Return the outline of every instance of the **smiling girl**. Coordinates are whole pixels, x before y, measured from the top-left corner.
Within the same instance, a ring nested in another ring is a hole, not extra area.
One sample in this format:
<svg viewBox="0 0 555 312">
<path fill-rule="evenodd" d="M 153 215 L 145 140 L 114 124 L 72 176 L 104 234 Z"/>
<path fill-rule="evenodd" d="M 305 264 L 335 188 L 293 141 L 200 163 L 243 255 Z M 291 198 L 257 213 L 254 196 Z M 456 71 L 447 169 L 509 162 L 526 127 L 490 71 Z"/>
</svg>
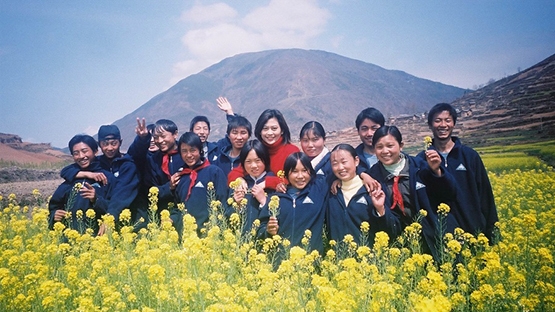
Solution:
<svg viewBox="0 0 555 312">
<path fill-rule="evenodd" d="M 299 151 L 298 147 L 291 143 L 290 131 L 284 117 L 280 111 L 275 109 L 267 109 L 259 117 L 255 127 L 255 135 L 258 140 L 263 143 L 269 152 L 270 162 L 270 169 L 275 175 L 284 168 L 285 159 L 291 154 Z M 230 172 L 228 176 L 228 182 L 232 182 L 244 175 L 243 168 L 240 166 Z M 270 188 L 276 189 L 281 182 L 277 177 L 267 179 L 266 182 Z M 282 186 L 283 190 L 286 187 Z"/>
<path fill-rule="evenodd" d="M 328 186 L 322 176 L 318 177 L 313 169 L 309 158 L 304 154 L 299 151 L 288 156 L 285 161 L 284 168 L 285 176 L 289 184 L 288 184 L 286 193 L 276 192 L 275 195 L 279 197 L 279 213 L 276 217 L 271 215 L 267 204 L 261 213 L 261 226 L 259 232 L 261 238 L 272 236 L 277 234 L 289 240 L 292 246 L 303 246 L 302 240 L 306 230 L 310 230 L 311 237 L 308 242 L 310 250 L 318 250 L 321 254 L 323 250 L 322 236 L 324 220 L 324 208 L 328 191 Z"/>
<path fill-rule="evenodd" d="M 247 199 L 247 204 L 238 211 L 232 205 L 228 205 L 226 212 L 226 216 L 230 216 L 232 213 L 236 212 L 244 214 L 242 233 L 245 234 L 251 230 L 253 222 L 258 219 L 261 208 L 266 204 L 267 200 L 266 191 L 274 191 L 269 189 L 264 189 L 264 182 L 267 177 L 275 175 L 271 172 L 267 171 L 270 166 L 269 155 L 264 145 L 259 141 L 255 139 L 247 142 L 241 150 L 239 158 L 241 166 L 244 168 L 245 174 L 242 178 L 246 181 L 247 189 L 239 188 L 232 191 L 233 200 L 237 207 L 241 207 L 243 199 Z"/>
<path fill-rule="evenodd" d="M 366 243 L 370 246 L 373 246 L 375 233 L 379 231 L 384 231 L 390 235 L 390 237 L 398 235 L 400 228 L 399 222 L 389 209 L 385 209 L 385 195 L 382 189 L 376 189 L 369 194 L 366 189 L 361 178 L 357 174 L 357 167 L 360 161 L 354 148 L 348 144 L 339 144 L 332 150 L 330 159 L 333 172 L 337 178 L 341 180 L 341 186 L 336 195 L 331 194 L 329 198 L 326 210 L 326 222 L 329 233 L 329 238 L 339 243 L 344 239 L 345 235 L 350 234 L 356 243 L 360 244 L 365 242 L 362 238 L 361 224 L 366 221 L 370 226 Z"/>
<path fill-rule="evenodd" d="M 422 220 L 424 252 L 429 252 L 437 258 L 436 243 L 437 219 L 437 208 L 440 203 L 447 202 L 456 197 L 455 181 L 452 176 L 441 167 L 441 156 L 434 150 L 426 150 L 425 155 L 425 160 L 410 156 L 402 152 L 403 143 L 401 134 L 396 126 L 383 126 L 373 134 L 373 145 L 379 162 L 370 169 L 370 174 L 380 182 L 390 203 L 388 209 L 396 215 L 401 222 L 401 230 L 415 220 L 420 210 L 425 210 L 427 214 Z M 453 216 L 447 215 L 447 230 L 452 231 L 456 226 Z"/>
<path fill-rule="evenodd" d="M 195 217 L 197 225 L 197 232 L 200 234 L 209 218 L 208 187 L 209 182 L 213 183 L 215 195 L 216 199 L 223 203 L 225 202 L 227 193 L 227 185 L 224 173 L 219 167 L 212 165 L 204 156 L 203 145 L 198 135 L 191 132 L 186 132 L 180 138 L 178 142 L 178 147 L 179 153 L 184 163 L 183 168 L 171 176 L 170 187 L 174 194 L 176 199 L 176 205 L 183 202 L 187 213 Z M 182 228 L 182 222 L 183 212 L 178 209 L 172 209 L 170 216 L 174 225 L 179 233 Z"/>
</svg>

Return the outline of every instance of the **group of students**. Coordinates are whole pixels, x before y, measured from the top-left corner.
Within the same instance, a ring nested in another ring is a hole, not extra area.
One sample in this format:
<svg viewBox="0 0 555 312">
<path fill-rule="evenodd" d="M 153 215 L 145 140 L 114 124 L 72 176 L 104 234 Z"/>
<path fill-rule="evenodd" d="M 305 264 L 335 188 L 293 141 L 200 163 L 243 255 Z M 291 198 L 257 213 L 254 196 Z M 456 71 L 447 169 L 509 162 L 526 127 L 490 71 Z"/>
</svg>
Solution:
<svg viewBox="0 0 555 312">
<path fill-rule="evenodd" d="M 251 123 L 244 117 L 233 113 L 231 104 L 221 96 L 217 101 L 219 108 L 226 113 L 228 123 L 225 137 L 217 142 L 209 142 L 210 122 L 205 116 L 197 116 L 191 121 L 189 131 L 179 136 L 176 124 L 164 118 L 147 127 L 145 120 L 137 119 L 136 137 L 125 155 L 119 150 L 122 142 L 119 130 L 115 125 L 100 126 L 97 142 L 89 135 L 77 135 L 70 140 L 69 148 L 75 162 L 62 170 L 61 174 L 65 181 L 55 192 L 49 203 L 51 226 L 57 221 L 70 220 L 73 228 L 78 228 L 83 221 L 75 211 L 93 209 L 97 218 L 110 213 L 117 221 L 122 209 L 130 208 L 134 225 L 139 229 L 149 222 L 149 191 L 154 185 L 158 190 L 157 212 L 169 208 L 171 221 L 179 234 L 183 229 L 183 213 L 195 216 L 199 235 L 209 219 L 208 184 L 213 185 L 212 195 L 223 204 L 228 217 L 240 208 L 245 220 L 244 232 L 252 231 L 252 225 L 257 219 L 256 237 L 261 239 L 278 235 L 289 240 L 291 244 L 300 246 L 306 231 L 311 230 L 309 248 L 323 252 L 325 238 L 341 242 L 349 233 L 357 243 L 372 245 L 376 232 L 385 231 L 392 240 L 402 233 L 403 229 L 418 218 L 422 226 L 422 244 L 425 251 L 437 256 L 436 236 L 440 227 L 450 232 L 459 227 L 472 234 L 483 233 L 492 241 L 495 224 L 498 220 L 493 194 L 485 168 L 478 154 L 452 135 L 458 112 L 448 103 L 437 104 L 428 112 L 428 124 L 433 134 L 431 146 L 414 157 L 402 152 L 403 142 L 401 133 L 396 126 L 386 126 L 383 114 L 374 108 L 366 108 L 357 116 L 355 124 L 362 143 L 355 148 L 348 144 L 339 144 L 330 151 L 326 146 L 326 131 L 318 121 L 307 122 L 300 131 L 299 139 L 301 150 L 291 142 L 291 133 L 284 117 L 278 109 L 266 109 L 258 118 L 253 131 Z M 437 208 L 442 202 L 452 207 L 445 227 L 439 226 Z M 270 199 L 274 195 L 279 198 L 279 214 L 272 211 Z M 96 224 L 95 233 L 102 235 L 107 229 Z M 365 221 L 371 228 L 360 229 Z M 96 157 L 99 145 L 103 153 Z M 174 209 L 183 203 L 186 209 Z M 75 192 L 77 182 L 80 190 Z"/>
</svg>

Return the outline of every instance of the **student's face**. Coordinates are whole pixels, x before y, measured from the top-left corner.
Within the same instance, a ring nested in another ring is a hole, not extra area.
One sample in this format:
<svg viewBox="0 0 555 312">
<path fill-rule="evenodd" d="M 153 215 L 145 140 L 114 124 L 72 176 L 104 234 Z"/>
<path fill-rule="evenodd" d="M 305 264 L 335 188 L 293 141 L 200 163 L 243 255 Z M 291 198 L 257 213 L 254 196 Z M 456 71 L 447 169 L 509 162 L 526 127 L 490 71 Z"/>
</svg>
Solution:
<svg viewBox="0 0 555 312">
<path fill-rule="evenodd" d="M 282 134 L 282 130 L 277 119 L 275 118 L 271 118 L 266 122 L 261 131 L 261 137 L 263 141 L 270 145 L 274 143 L 279 140 Z"/>
<path fill-rule="evenodd" d="M 163 129 L 159 129 L 159 130 L 154 132 L 153 134 L 153 138 L 155 143 L 158 147 L 161 152 L 166 153 L 175 149 L 177 137 L 177 131 L 173 134 Z"/>
<path fill-rule="evenodd" d="M 228 136 L 234 149 L 241 149 L 248 140 L 249 139 L 249 135 L 247 129 L 244 127 L 240 127 L 232 129 L 231 130 Z"/>
<path fill-rule="evenodd" d="M 450 138 L 455 125 L 454 121 L 452 117 L 448 111 L 442 111 L 434 116 L 434 118 L 430 127 L 432 131 L 434 138 L 441 140 L 444 140 Z"/>
<path fill-rule="evenodd" d="M 88 168 L 91 163 L 94 159 L 95 155 L 94 151 L 86 144 L 82 142 L 75 144 L 72 149 L 72 154 L 74 162 L 81 168 L 83 169 Z"/>
<path fill-rule="evenodd" d="M 382 164 L 387 165 L 392 165 L 398 163 L 400 160 L 400 154 L 402 149 L 403 143 L 400 144 L 392 135 L 388 134 L 377 141 L 375 148 L 376 155 L 378 159 Z"/>
<path fill-rule="evenodd" d="M 152 135 L 151 138 L 150 143 L 148 151 L 153 152 L 158 151 L 159 149 L 155 142 L 154 138 Z"/>
<path fill-rule="evenodd" d="M 349 152 L 344 150 L 339 149 L 331 153 L 330 159 L 332 167 L 332 170 L 336 177 L 342 181 L 349 181 L 353 179 L 356 175 L 356 168 L 359 163 L 359 157 L 353 157 Z"/>
<path fill-rule="evenodd" d="M 207 123 L 203 121 L 200 121 L 196 123 L 195 124 L 192 131 L 192 132 L 198 135 L 202 143 L 205 143 L 208 139 L 210 132 L 209 128 Z"/>
<path fill-rule="evenodd" d="M 317 156 L 321 153 L 323 149 L 325 144 L 325 140 L 319 136 L 315 136 L 312 130 L 308 130 L 305 134 L 301 139 L 301 146 L 303 151 L 309 158 L 313 158 Z"/>
<path fill-rule="evenodd" d="M 200 150 L 196 147 L 194 147 L 184 143 L 183 142 L 180 146 L 180 154 L 183 160 L 187 166 L 191 167 L 198 163 L 200 159 Z"/>
<path fill-rule="evenodd" d="M 310 173 L 309 172 L 302 164 L 300 160 L 297 160 L 297 162 L 296 167 L 291 170 L 288 174 L 288 180 L 290 184 L 294 187 L 298 189 L 303 189 L 307 186 L 311 179 Z"/>
<path fill-rule="evenodd" d="M 112 159 L 119 155 L 119 151 L 121 144 L 121 140 L 115 139 L 107 139 L 109 140 L 104 140 L 99 142 L 100 148 L 102 152 L 108 159 Z"/>
<path fill-rule="evenodd" d="M 250 175 L 254 177 L 257 177 L 261 175 L 265 170 L 265 166 L 263 162 L 258 156 L 254 150 L 250 150 L 246 158 L 244 163 L 245 171 Z"/>
<path fill-rule="evenodd" d="M 367 118 L 368 119 L 364 119 L 359 128 L 358 131 L 359 136 L 363 144 L 368 147 L 372 147 L 372 143 L 373 135 L 381 126 L 373 121 Z"/>
</svg>

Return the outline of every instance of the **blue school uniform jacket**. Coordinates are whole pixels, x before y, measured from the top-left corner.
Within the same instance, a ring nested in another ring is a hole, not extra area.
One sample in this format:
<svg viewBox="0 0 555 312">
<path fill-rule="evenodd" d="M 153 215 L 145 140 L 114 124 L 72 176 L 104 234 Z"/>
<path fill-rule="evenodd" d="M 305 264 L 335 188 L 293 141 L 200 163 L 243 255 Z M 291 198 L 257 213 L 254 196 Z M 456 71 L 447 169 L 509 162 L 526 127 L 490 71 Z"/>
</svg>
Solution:
<svg viewBox="0 0 555 312">
<path fill-rule="evenodd" d="M 441 203 L 445 203 L 457 197 L 457 193 L 454 179 L 449 173 L 442 169 L 442 176 L 436 176 L 429 168 L 427 162 L 421 159 L 404 154 L 407 160 L 409 167 L 409 182 L 410 188 L 409 195 L 412 206 L 412 215 L 416 217 L 421 209 L 426 210 L 427 216 L 421 220 L 423 240 L 423 242 L 435 259 L 439 259 L 436 246 L 436 235 L 444 235 L 444 233 L 438 234 L 438 225 L 437 206 Z M 389 202 L 392 202 L 392 194 L 387 185 L 387 177 L 384 173 L 385 169 L 382 164 L 379 162 L 372 167 L 368 173 L 375 179 L 380 182 Z M 447 220 L 446 231 L 452 231 L 457 225 L 455 219 L 448 215 Z M 408 224 L 402 224 L 402 230 Z"/>
<path fill-rule="evenodd" d="M 182 224 L 183 213 L 191 214 L 196 220 L 198 234 L 201 229 L 205 227 L 205 223 L 209 221 L 209 211 L 208 192 L 207 187 L 209 182 L 212 182 L 214 186 L 215 199 L 220 201 L 223 206 L 219 209 L 224 209 L 227 198 L 228 187 L 227 186 L 227 178 L 218 166 L 210 165 L 208 167 L 200 169 L 197 173 L 197 178 L 189 196 L 188 200 L 186 200 L 187 194 L 191 181 L 189 175 L 182 175 L 177 186 L 173 193 L 176 207 L 178 203 L 184 203 L 185 207 L 185 211 L 181 211 L 177 209 L 171 209 L 170 217 L 178 230 L 180 229 L 178 225 Z"/>
<path fill-rule="evenodd" d="M 361 244 L 362 233 L 360 228 L 363 221 L 369 222 L 370 227 L 367 244 L 371 247 L 374 242 L 375 234 L 380 231 L 385 231 L 390 237 L 390 241 L 399 235 L 402 229 L 399 218 L 393 214 L 391 210 L 387 209 L 389 205 L 387 199 L 385 204 L 386 208 L 383 216 L 378 216 L 372 203 L 372 199 L 363 185 L 346 205 L 341 189 L 339 189 L 336 195 L 330 194 L 326 210 L 326 223 L 330 238 L 339 243 L 344 239 L 345 235 L 349 234 L 353 236 L 354 241 L 358 244 Z"/>
<path fill-rule="evenodd" d="M 150 187 L 155 186 L 159 189 L 157 214 L 163 209 L 168 209 L 168 204 L 174 202 L 174 197 L 169 185 L 170 179 L 162 170 L 163 153 L 160 150 L 152 153 L 148 153 L 148 147 L 150 143 L 150 135 L 145 136 L 147 137 L 141 138 L 137 136 L 132 145 L 127 152 L 134 160 L 138 159 L 139 163 L 144 162 L 145 164 L 143 180 L 146 190 L 150 189 Z M 170 176 L 179 171 L 184 166 L 184 162 L 181 157 L 180 153 L 176 153 L 172 155 L 171 154 L 168 166 Z"/>
<path fill-rule="evenodd" d="M 337 179 L 332 170 L 331 165 L 330 156 L 331 158 L 331 152 L 330 152 L 326 154 L 314 168 L 315 172 L 316 172 L 317 176 L 321 176 L 325 178 L 327 184 L 331 186 L 331 183 L 336 179 Z"/>
<path fill-rule="evenodd" d="M 222 144 L 223 148 L 221 148 L 217 158 L 213 162 L 212 160 L 210 164 L 218 166 L 224 173 L 227 176 L 232 169 L 238 167 L 240 163 L 240 158 L 238 157 L 234 159 L 230 158 L 229 153 L 230 152 L 232 148 L 231 144 L 227 145 L 223 145 Z M 229 141 L 226 137 L 225 140 Z"/>
<path fill-rule="evenodd" d="M 322 237 L 325 214 L 325 205 L 329 189 L 328 185 L 323 177 L 316 177 L 298 194 L 296 198 L 292 198 L 290 194 L 277 192 L 273 194 L 279 197 L 279 203 L 280 211 L 277 217 L 279 226 L 278 235 L 289 240 L 292 246 L 302 246 L 302 239 L 307 229 L 311 231 L 311 236 L 309 248 L 323 253 L 323 241 Z M 266 230 L 270 215 L 268 206 L 269 199 L 260 214 L 261 225 L 259 231 L 259 238 L 263 238 L 270 237 Z"/>
<path fill-rule="evenodd" d="M 54 223 L 54 215 L 56 210 L 68 210 L 72 213 L 71 228 L 84 232 L 85 225 L 84 221 L 79 221 L 76 216 L 76 211 L 83 210 L 83 220 L 86 219 L 85 214 L 88 209 L 94 209 L 96 216 L 96 220 L 92 223 L 93 229 L 98 230 L 98 224 L 97 220 L 101 219 L 102 215 L 108 213 L 110 199 L 112 198 L 117 182 L 114 176 L 108 171 L 101 168 L 99 162 L 95 161 L 90 164 L 88 168 L 80 170 L 95 172 L 102 172 L 108 178 L 108 185 L 102 185 L 95 181 L 90 179 L 74 179 L 70 181 L 65 181 L 56 189 L 49 202 L 49 210 L 50 212 L 49 225 L 51 229 Z M 93 205 L 89 199 L 82 198 L 79 192 L 75 193 L 74 203 L 71 208 L 66 206 L 75 184 L 80 183 L 84 185 L 85 182 L 91 184 L 95 189 L 96 195 L 96 199 Z"/>
<path fill-rule="evenodd" d="M 462 144 L 460 140 L 456 137 L 451 137 L 455 145 L 447 156 L 447 160 L 442 158 L 442 164 L 445 170 L 451 174 L 455 179 L 458 190 L 458 195 L 456 200 L 452 200 L 448 203 L 451 208 L 451 213 L 455 218 L 462 229 L 466 232 L 476 235 L 479 233 L 484 233 L 492 243 L 493 236 L 494 224 L 498 221 L 498 217 L 492 189 L 487 172 L 478 153 L 471 148 Z M 425 152 L 420 152 L 417 157 L 425 159 Z M 434 149 L 433 144 L 430 148 Z"/>
<path fill-rule="evenodd" d="M 118 182 L 114 188 L 113 195 L 108 204 L 107 213 L 113 215 L 117 221 L 122 210 L 127 208 L 135 212 L 138 208 L 132 204 L 137 196 L 139 188 L 139 176 L 135 165 L 132 158 L 128 155 L 121 155 L 117 157 L 110 163 L 108 158 L 103 155 L 96 157 L 99 162 L 101 168 L 112 173 Z M 68 181 L 73 181 L 81 169 L 77 164 L 71 164 L 62 169 L 61 173 L 61 177 Z"/>
<path fill-rule="evenodd" d="M 242 232 L 244 234 L 248 233 L 252 229 L 252 225 L 255 220 L 260 220 L 260 213 L 263 207 L 261 207 L 259 201 L 251 194 L 249 193 L 244 196 L 247 200 L 247 204 L 243 211 L 244 217 Z M 260 178 L 256 181 L 249 175 L 245 176 L 244 178 L 246 182 L 249 189 L 251 189 L 255 184 L 259 184 L 265 181 L 266 176 L 274 176 L 273 172 L 266 172 L 265 177 Z M 228 219 L 234 212 L 240 213 L 231 205 L 226 205 L 226 210 L 225 214 Z M 233 190 L 230 188 L 229 197 L 233 198 Z M 267 193 L 274 190 L 266 188 Z"/>
<path fill-rule="evenodd" d="M 154 153 L 149 151 L 150 141 L 151 137 L 149 133 L 148 137 L 142 138 L 137 135 L 133 142 L 130 146 L 127 153 L 133 160 L 136 166 L 140 183 L 139 184 L 139 190 L 135 200 L 133 206 L 137 207 L 136 211 L 132 210 L 132 219 L 133 224 L 137 224 L 136 230 L 146 226 L 149 221 L 149 217 L 148 210 L 150 203 L 148 196 L 149 190 L 153 178 L 151 177 L 152 173 L 148 165 L 152 158 Z M 145 221 L 139 223 L 141 217 Z"/>
</svg>

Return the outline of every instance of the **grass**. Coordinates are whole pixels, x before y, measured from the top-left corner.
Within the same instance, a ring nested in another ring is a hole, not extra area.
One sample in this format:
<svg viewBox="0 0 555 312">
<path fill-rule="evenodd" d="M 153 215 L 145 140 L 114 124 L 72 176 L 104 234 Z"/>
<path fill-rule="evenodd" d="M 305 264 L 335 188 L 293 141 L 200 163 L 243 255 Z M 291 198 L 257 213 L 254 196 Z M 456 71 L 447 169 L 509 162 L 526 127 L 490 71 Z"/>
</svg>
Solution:
<svg viewBox="0 0 555 312">
<path fill-rule="evenodd" d="M 0 159 L 0 169 L 3 168 L 7 168 L 16 167 L 26 169 L 36 169 L 40 170 L 55 169 L 61 169 L 70 163 L 69 161 L 52 162 L 30 163 L 23 163 L 12 161 L 6 161 L 2 159 Z"/>
</svg>

